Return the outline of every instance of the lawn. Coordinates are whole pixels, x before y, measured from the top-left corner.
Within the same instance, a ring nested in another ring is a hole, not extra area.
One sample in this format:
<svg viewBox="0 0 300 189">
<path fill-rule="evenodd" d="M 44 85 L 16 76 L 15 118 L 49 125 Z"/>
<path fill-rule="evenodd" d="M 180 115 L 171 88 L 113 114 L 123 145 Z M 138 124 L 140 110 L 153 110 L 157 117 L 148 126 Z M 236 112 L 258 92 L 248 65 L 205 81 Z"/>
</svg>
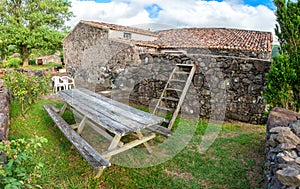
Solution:
<svg viewBox="0 0 300 189">
<path fill-rule="evenodd" d="M 258 126 L 239 123 L 227 123 L 223 125 L 218 137 L 210 148 L 203 154 L 199 154 L 199 145 L 208 123 L 200 120 L 193 137 L 188 145 L 172 159 L 156 166 L 145 168 L 129 168 L 113 165 L 105 170 L 99 179 L 93 179 L 94 173 L 93 169 L 81 156 L 75 149 L 71 149 L 71 144 L 54 124 L 42 107 L 43 104 L 52 103 L 62 104 L 55 101 L 42 99 L 28 111 L 26 118 L 22 117 L 20 113 L 20 106 L 13 100 L 11 110 L 11 123 L 9 137 L 10 139 L 23 138 L 31 138 L 35 133 L 48 139 L 48 142 L 43 147 L 35 159 L 43 163 L 44 165 L 39 183 L 43 188 L 124 188 L 229 188 L 262 188 L 263 178 L 264 149 L 265 135 L 265 126 Z M 73 120 L 71 112 L 64 115 L 69 121 Z M 190 122 L 184 119 L 182 124 L 187 124 Z"/>
</svg>

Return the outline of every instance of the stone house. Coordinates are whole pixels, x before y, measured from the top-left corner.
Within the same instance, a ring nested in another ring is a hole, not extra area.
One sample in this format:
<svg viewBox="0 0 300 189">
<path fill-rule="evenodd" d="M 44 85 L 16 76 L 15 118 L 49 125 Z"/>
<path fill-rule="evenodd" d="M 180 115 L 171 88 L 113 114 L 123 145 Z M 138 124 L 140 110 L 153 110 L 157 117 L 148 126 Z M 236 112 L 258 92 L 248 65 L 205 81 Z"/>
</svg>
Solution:
<svg viewBox="0 0 300 189">
<path fill-rule="evenodd" d="M 36 64 L 41 65 L 49 63 L 61 63 L 61 58 L 59 56 L 55 55 L 49 55 L 45 56 L 42 56 L 36 59 Z"/>
<path fill-rule="evenodd" d="M 152 100 L 158 98 L 172 70 L 177 63 L 186 64 L 195 64 L 198 68 L 193 80 L 193 86 L 190 88 L 187 105 L 181 109 L 196 113 L 202 118 L 220 118 L 224 112 L 226 118 L 253 123 L 263 123 L 266 104 L 261 94 L 265 85 L 265 74 L 269 68 L 272 48 L 272 34 L 267 32 L 220 28 L 190 28 L 163 30 L 155 32 L 131 27 L 88 21 L 80 21 L 68 35 L 63 39 L 64 57 L 66 68 L 69 75 L 73 76 L 78 84 L 96 91 L 108 89 L 112 89 L 115 98 L 127 98 L 131 101 L 147 106 L 151 106 Z"/>
</svg>

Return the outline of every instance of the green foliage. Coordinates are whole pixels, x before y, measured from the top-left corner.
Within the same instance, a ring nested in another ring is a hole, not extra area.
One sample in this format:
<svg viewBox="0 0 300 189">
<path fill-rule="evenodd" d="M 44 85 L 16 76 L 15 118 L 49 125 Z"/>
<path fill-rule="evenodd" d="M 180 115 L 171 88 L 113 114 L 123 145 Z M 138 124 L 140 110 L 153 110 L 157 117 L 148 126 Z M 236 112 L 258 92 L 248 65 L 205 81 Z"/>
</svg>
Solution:
<svg viewBox="0 0 300 189">
<path fill-rule="evenodd" d="M 35 137 L 27 140 L 23 139 L 14 140 L 3 142 L 5 143 L 0 143 L 0 151 L 6 154 L 7 158 L 7 163 L 0 166 L 0 188 L 8 189 L 19 188 L 42 188 L 37 185 L 37 180 L 40 176 L 39 172 L 42 167 L 43 169 L 43 164 L 34 161 L 33 158 L 36 154 L 38 149 L 42 146 L 42 144 L 47 142 L 47 139 L 42 137 L 34 136 Z"/>
<path fill-rule="evenodd" d="M 275 32 L 278 37 L 280 44 L 279 50 L 280 54 L 273 58 L 271 68 L 268 74 L 267 79 L 267 85 L 266 92 L 265 96 L 267 101 L 271 106 L 270 107 L 278 106 L 292 110 L 299 111 L 300 109 L 300 2 L 296 0 L 296 2 L 288 0 L 273 0 L 277 8 L 276 12 L 277 20 L 278 24 L 276 24 Z"/>
<path fill-rule="evenodd" d="M 52 68 L 61 67 L 62 65 L 62 63 L 51 63 L 51 62 L 46 64 L 40 65 L 38 65 L 34 64 L 36 65 L 31 65 L 27 67 L 28 69 L 33 70 L 42 70 Z"/>
<path fill-rule="evenodd" d="M 12 72 L 7 72 L 4 77 L 4 83 L 12 94 L 14 98 L 15 98 L 21 103 L 22 107 L 22 112 L 25 113 L 29 108 L 37 99 L 39 95 L 43 95 L 47 93 L 49 88 L 50 75 L 44 77 L 30 76 L 24 74 L 16 71 L 10 71 Z M 27 106 L 26 110 L 25 106 Z"/>
<path fill-rule="evenodd" d="M 35 59 L 29 59 L 29 65 L 36 65 L 36 63 Z"/>
<path fill-rule="evenodd" d="M 27 66 L 29 54 L 33 51 L 41 51 L 47 53 L 54 52 L 61 49 L 62 47 L 61 41 L 65 34 L 68 28 L 65 27 L 64 23 L 72 17 L 73 13 L 68 10 L 71 6 L 71 2 L 67 0 L 46 0 L 38 1 L 34 0 L 22 1 L 1 0 L 0 3 L 0 49 L 3 49 L 10 45 L 14 45 L 20 51 L 24 65 Z"/>
<path fill-rule="evenodd" d="M 20 67 L 21 63 L 22 65 L 22 60 L 19 58 L 10 58 L 5 62 L 4 63 L 4 67 L 7 68 L 16 68 Z"/>
<path fill-rule="evenodd" d="M 290 109 L 295 106 L 295 104 L 296 100 L 292 89 L 293 83 L 295 80 L 297 76 L 295 70 L 291 68 L 289 57 L 288 55 L 279 55 L 275 57 L 274 56 L 271 66 L 270 70 L 267 74 L 267 79 L 268 83 L 267 84 L 265 97 L 271 108 L 278 106 Z"/>
</svg>

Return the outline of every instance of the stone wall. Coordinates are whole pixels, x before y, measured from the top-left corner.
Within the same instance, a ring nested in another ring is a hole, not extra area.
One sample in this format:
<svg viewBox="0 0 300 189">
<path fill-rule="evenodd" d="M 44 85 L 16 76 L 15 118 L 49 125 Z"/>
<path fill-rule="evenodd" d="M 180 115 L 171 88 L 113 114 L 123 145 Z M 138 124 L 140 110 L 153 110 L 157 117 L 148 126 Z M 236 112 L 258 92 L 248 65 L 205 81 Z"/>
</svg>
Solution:
<svg viewBox="0 0 300 189">
<path fill-rule="evenodd" d="M 9 97 L 8 93 L 6 89 L 3 85 L 3 80 L 0 80 L 0 141 L 9 139 L 8 138 L 9 122 L 9 116 L 10 104 Z"/>
<path fill-rule="evenodd" d="M 285 189 L 294 189 L 299 188 L 300 184 L 300 114 L 294 112 L 279 108 L 275 108 L 270 112 L 267 124 L 267 128 L 266 139 L 267 137 L 266 148 L 267 160 L 265 166 L 265 188 L 268 189 L 282 188 Z"/>
<path fill-rule="evenodd" d="M 266 104 L 261 94 L 265 85 L 265 73 L 269 68 L 270 61 L 249 58 L 229 57 L 208 54 L 180 55 L 152 54 L 141 54 L 140 59 L 144 60 L 147 56 L 151 61 L 147 63 L 143 62 L 139 65 L 128 69 L 123 73 L 118 76 L 114 84 L 117 88 L 114 96 L 118 98 L 129 96 L 130 100 L 142 105 L 149 106 L 153 100 L 159 98 L 172 70 L 176 64 L 196 64 L 197 68 L 187 99 L 189 106 L 194 113 L 194 106 L 199 106 L 199 114 L 201 118 L 209 119 L 212 114 L 217 118 L 221 116 L 226 111 L 225 117 L 231 119 L 258 124 L 265 122 L 264 114 Z"/>
<path fill-rule="evenodd" d="M 72 32 L 63 40 L 64 54 L 64 59 L 67 71 L 70 76 L 74 77 L 78 86 L 85 87 L 91 89 L 98 88 L 99 91 L 107 88 L 111 88 L 112 83 L 117 74 L 129 66 L 134 66 L 137 57 L 135 48 L 127 44 L 109 39 L 108 36 L 108 31 L 103 29 L 97 28 L 83 24 L 79 24 L 75 27 L 76 31 Z"/>
</svg>

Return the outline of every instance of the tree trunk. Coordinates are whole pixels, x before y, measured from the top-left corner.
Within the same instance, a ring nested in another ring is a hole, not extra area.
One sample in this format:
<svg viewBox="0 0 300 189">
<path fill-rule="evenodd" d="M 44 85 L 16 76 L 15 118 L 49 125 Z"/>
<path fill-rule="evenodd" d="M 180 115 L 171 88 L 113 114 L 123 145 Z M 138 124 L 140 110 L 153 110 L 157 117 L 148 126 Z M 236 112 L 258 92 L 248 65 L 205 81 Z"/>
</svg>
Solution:
<svg viewBox="0 0 300 189">
<path fill-rule="evenodd" d="M 22 46 L 22 56 L 23 66 L 28 66 L 29 64 L 29 50 L 26 46 Z"/>
</svg>

